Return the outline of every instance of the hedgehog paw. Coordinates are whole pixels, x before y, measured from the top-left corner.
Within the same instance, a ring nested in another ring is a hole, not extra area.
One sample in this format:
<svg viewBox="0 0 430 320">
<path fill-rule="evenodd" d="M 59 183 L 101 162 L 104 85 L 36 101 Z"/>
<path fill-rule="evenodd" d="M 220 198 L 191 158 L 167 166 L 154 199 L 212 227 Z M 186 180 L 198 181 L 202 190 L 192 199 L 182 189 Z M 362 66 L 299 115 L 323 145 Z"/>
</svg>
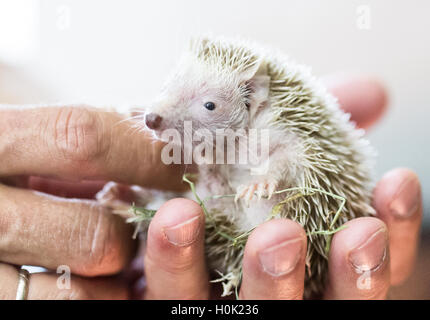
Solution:
<svg viewBox="0 0 430 320">
<path fill-rule="evenodd" d="M 236 203 L 239 199 L 243 199 L 247 204 L 256 196 L 259 200 L 263 197 L 271 198 L 277 187 L 277 182 L 265 180 L 261 182 L 252 183 L 248 185 L 241 185 L 237 188 L 237 192 L 235 198 Z"/>
<path fill-rule="evenodd" d="M 97 193 L 95 197 L 98 202 L 104 206 L 109 207 L 119 207 L 127 205 L 135 201 L 134 198 L 135 196 L 132 189 L 128 186 L 119 184 L 114 182 L 108 182 L 103 188 L 102 190 Z"/>
</svg>

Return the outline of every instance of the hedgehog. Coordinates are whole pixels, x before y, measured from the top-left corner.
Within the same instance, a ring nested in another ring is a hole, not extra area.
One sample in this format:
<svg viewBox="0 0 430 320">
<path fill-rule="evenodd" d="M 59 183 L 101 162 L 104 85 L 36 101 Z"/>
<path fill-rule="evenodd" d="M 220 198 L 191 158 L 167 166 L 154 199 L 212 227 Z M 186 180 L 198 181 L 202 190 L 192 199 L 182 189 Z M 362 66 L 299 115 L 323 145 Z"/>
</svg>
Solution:
<svg viewBox="0 0 430 320">
<path fill-rule="evenodd" d="M 144 111 L 144 115 L 137 125 L 151 131 L 154 138 L 178 145 L 166 133 L 173 129 L 182 136 L 187 134 L 184 122 L 192 124 L 189 134 L 205 134 L 206 148 L 196 166 L 199 175 L 193 181 L 188 177 L 183 178 L 194 188 L 184 196 L 199 201 L 206 215 L 206 255 L 209 268 L 219 274 L 224 288 L 223 295 L 228 295 L 240 285 L 242 258 L 247 237 L 254 228 L 268 219 L 285 218 L 298 222 L 306 231 L 308 238 L 306 263 L 305 298 L 315 297 L 321 295 L 326 282 L 331 235 L 341 229 L 343 224 L 353 218 L 375 214 L 370 204 L 372 183 L 371 173 L 374 151 L 363 137 L 363 131 L 355 127 L 348 115 L 340 109 L 337 101 L 311 73 L 308 67 L 298 64 L 285 55 L 273 49 L 240 39 L 202 37 L 194 39 L 157 99 Z M 225 147 L 214 146 L 214 136 L 233 140 L 235 160 L 226 162 Z M 266 138 L 258 140 L 252 149 L 249 143 L 251 131 L 266 133 Z M 146 192 L 139 202 L 146 208 L 152 208 Z M 238 161 L 240 147 L 248 156 L 248 161 Z M 209 161 L 206 156 L 213 153 L 223 161 Z M 185 144 L 179 144 L 183 153 L 180 159 L 184 162 Z M 198 144 L 193 138 L 192 147 Z"/>
</svg>

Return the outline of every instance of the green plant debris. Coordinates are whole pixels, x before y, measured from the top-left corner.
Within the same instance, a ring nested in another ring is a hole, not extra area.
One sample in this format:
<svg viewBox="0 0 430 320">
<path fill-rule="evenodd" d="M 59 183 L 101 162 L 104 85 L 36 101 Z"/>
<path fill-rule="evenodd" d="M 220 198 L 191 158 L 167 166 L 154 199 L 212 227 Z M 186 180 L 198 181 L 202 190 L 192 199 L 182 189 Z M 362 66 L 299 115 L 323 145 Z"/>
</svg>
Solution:
<svg viewBox="0 0 430 320">
<path fill-rule="evenodd" d="M 149 225 L 150 222 L 154 216 L 156 212 L 156 210 L 152 210 L 141 207 L 138 207 L 133 204 L 128 211 L 129 213 L 133 215 L 133 216 L 127 219 L 126 222 L 129 223 L 135 223 L 136 225 L 133 235 L 133 239 L 136 239 L 139 232 L 145 229 L 145 225 Z"/>
<path fill-rule="evenodd" d="M 206 218 L 206 229 L 226 240 L 229 245 L 241 250 L 239 258 L 243 256 L 243 250 L 249 236 L 255 228 L 249 230 L 238 234 L 233 225 L 228 225 L 228 221 L 220 219 L 220 215 L 216 215 L 208 211 L 205 205 L 205 201 L 211 199 L 234 198 L 237 194 L 220 195 L 216 195 L 208 197 L 202 200 L 197 193 L 195 187 L 195 183 L 190 180 L 196 175 L 184 174 L 183 181 L 189 184 L 191 190 L 197 202 L 201 206 Z M 338 208 L 328 230 L 318 230 L 307 233 L 307 236 L 322 235 L 327 237 L 327 242 L 325 250 L 328 255 L 332 236 L 336 233 L 348 227 L 344 225 L 334 229 L 333 228 L 341 213 L 344 207 L 346 202 L 345 198 L 323 190 L 314 188 L 293 187 L 273 192 L 276 194 L 280 194 L 288 192 L 297 192 L 273 206 L 271 213 L 266 220 L 270 220 L 280 215 L 285 205 L 301 197 L 311 196 L 316 193 L 321 193 L 331 197 L 340 202 L 339 208 Z M 239 267 L 235 267 L 229 272 L 225 274 L 218 271 L 221 277 L 210 282 L 221 282 L 223 286 L 223 296 L 231 295 L 233 287 L 237 298 L 238 298 L 238 289 L 240 285 L 242 276 L 241 259 L 236 261 L 238 261 Z M 150 210 L 142 207 L 138 207 L 133 204 L 129 211 L 133 216 L 127 219 L 128 223 L 137 223 L 134 237 L 136 237 L 139 231 L 144 230 L 156 213 L 156 210 Z M 206 244 L 210 244 L 211 239 L 206 239 Z"/>
</svg>

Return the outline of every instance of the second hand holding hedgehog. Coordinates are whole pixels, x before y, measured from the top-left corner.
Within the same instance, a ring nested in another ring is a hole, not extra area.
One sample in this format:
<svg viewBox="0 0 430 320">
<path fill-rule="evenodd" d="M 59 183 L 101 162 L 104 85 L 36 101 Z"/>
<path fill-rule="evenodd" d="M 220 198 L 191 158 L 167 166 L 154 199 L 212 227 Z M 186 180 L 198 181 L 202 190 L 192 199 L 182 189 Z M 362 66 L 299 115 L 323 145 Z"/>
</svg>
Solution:
<svg viewBox="0 0 430 320">
<path fill-rule="evenodd" d="M 252 166 L 240 164 L 199 164 L 198 169 L 199 177 L 194 190 L 199 197 L 208 199 L 204 204 L 212 221 L 207 221 L 206 248 L 209 267 L 223 274 L 224 294 L 228 294 L 239 285 L 240 281 L 243 246 L 232 245 L 231 240 L 243 235 L 247 236 L 251 230 L 275 214 L 299 222 L 305 229 L 309 237 L 305 297 L 321 294 L 324 287 L 327 273 L 327 248 L 330 243 L 330 231 L 336 230 L 347 221 L 358 216 L 373 214 L 374 210 L 370 206 L 370 163 L 373 151 L 362 137 L 362 132 L 356 129 L 347 116 L 339 108 L 335 100 L 309 72 L 308 68 L 298 65 L 286 57 L 242 41 L 233 41 L 221 39 L 200 39 L 195 41 L 168 82 L 159 98 L 146 111 L 145 124 L 159 139 L 165 129 L 177 129 L 183 134 L 183 123 L 188 120 L 192 122 L 194 130 L 205 129 L 216 135 L 219 129 L 244 130 L 248 133 L 250 129 L 270 129 L 269 159 L 259 165 L 269 169 L 262 175 L 250 175 Z M 236 194 L 236 199 L 244 200 L 236 203 L 230 199 L 210 196 Z M 146 192 L 142 191 L 142 204 L 154 208 L 154 203 L 150 204 Z M 108 202 L 104 191 L 99 197 L 101 201 Z M 339 199 L 347 199 L 343 208 Z M 192 199 L 195 195 L 189 193 L 185 196 Z M 278 192 L 286 188 L 290 193 Z"/>
</svg>

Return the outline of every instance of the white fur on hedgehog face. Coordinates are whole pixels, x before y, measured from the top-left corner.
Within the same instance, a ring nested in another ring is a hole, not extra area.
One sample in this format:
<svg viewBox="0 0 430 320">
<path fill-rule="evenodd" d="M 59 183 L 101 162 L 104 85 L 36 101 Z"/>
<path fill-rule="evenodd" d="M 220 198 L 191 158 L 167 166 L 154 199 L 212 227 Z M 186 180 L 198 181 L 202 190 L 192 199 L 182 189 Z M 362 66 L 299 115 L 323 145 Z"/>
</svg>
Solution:
<svg viewBox="0 0 430 320">
<path fill-rule="evenodd" d="M 191 121 L 193 131 L 204 129 L 209 130 L 214 136 L 217 130 L 222 129 L 238 130 L 247 128 L 256 109 L 262 104 L 261 98 L 255 100 L 255 94 L 261 92 L 256 89 L 248 75 L 222 73 L 208 66 L 196 62 L 192 63 L 182 63 L 178 69 L 167 82 L 158 98 L 146 112 L 148 114 L 152 113 L 160 116 L 162 120 L 157 128 L 152 130 L 155 137 L 161 140 L 162 132 L 167 129 L 176 129 L 182 136 L 184 132 L 184 121 Z M 268 99 L 268 89 L 265 88 L 266 100 Z M 208 103 L 215 108 L 208 108 Z M 268 86 L 268 82 L 263 85 Z"/>
</svg>

